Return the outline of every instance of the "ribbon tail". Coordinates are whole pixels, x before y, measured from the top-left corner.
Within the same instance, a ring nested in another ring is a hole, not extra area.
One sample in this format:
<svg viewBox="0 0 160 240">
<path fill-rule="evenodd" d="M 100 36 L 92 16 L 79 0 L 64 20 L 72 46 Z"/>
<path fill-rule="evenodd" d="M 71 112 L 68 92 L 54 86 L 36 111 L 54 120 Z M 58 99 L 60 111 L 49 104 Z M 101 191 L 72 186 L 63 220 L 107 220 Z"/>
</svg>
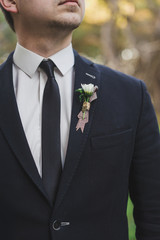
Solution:
<svg viewBox="0 0 160 240">
<path fill-rule="evenodd" d="M 88 123 L 89 115 L 88 111 L 87 110 L 85 113 L 85 117 L 83 120 L 83 114 L 81 111 L 78 115 L 79 120 L 76 126 L 76 130 L 77 132 L 80 128 L 83 134 L 85 126 L 86 123 Z"/>
<path fill-rule="evenodd" d="M 76 127 L 76 131 L 78 131 L 80 128 L 83 134 L 84 131 L 84 128 L 86 123 L 82 120 L 80 118 L 79 120 Z"/>
</svg>

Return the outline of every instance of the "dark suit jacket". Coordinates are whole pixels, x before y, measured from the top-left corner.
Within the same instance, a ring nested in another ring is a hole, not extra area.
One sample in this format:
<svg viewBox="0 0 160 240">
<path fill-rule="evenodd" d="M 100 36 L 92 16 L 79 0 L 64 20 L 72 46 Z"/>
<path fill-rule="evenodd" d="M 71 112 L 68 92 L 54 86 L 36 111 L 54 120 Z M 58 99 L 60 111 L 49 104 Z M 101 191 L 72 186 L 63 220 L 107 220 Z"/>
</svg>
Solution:
<svg viewBox="0 0 160 240">
<path fill-rule="evenodd" d="M 76 93 L 74 94 L 70 134 L 65 164 L 55 204 L 49 201 L 36 167 L 27 142 L 18 111 L 12 81 L 12 54 L 0 68 L 0 239 L 5 240 L 105 240 L 128 240 L 128 230 L 126 212 L 128 193 L 129 191 L 134 205 L 134 215 L 137 227 L 137 240 L 160 240 L 160 139 L 158 127 L 154 111 L 144 83 L 133 78 L 103 66 L 97 65 L 81 57 L 75 52 L 75 89 L 80 88 L 82 83 L 98 85 L 98 99 L 91 103 L 89 121 L 86 125 L 84 133 L 76 130 L 77 116 L 82 106 Z M 63 227 L 63 222 L 71 223 Z M 88 75 L 89 74 L 95 76 L 95 78 Z"/>
</svg>

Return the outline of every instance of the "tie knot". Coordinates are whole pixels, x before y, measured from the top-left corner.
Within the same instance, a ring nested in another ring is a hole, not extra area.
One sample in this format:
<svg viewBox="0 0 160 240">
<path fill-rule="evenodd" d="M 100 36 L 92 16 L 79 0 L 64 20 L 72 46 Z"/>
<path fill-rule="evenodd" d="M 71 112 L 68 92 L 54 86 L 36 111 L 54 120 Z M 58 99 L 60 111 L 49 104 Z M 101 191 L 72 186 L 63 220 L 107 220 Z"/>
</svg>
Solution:
<svg viewBox="0 0 160 240">
<path fill-rule="evenodd" d="M 48 78 L 54 78 L 54 69 L 55 65 L 53 61 L 49 59 L 47 60 L 43 60 L 40 64 L 40 68 L 47 74 Z"/>
</svg>

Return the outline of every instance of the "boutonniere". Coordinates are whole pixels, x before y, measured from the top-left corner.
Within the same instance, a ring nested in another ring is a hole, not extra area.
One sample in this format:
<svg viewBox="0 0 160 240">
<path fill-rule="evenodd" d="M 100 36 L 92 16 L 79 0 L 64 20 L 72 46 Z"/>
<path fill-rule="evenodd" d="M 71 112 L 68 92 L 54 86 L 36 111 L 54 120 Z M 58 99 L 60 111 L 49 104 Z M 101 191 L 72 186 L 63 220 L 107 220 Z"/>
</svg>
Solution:
<svg viewBox="0 0 160 240">
<path fill-rule="evenodd" d="M 93 84 L 81 84 L 81 87 L 83 87 L 78 89 L 75 91 L 80 93 L 79 98 L 80 102 L 83 102 L 82 109 L 80 113 L 79 113 L 77 117 L 79 118 L 76 128 L 77 132 L 80 128 L 82 132 L 83 133 L 86 122 L 87 124 L 89 120 L 89 112 L 91 104 L 91 102 L 98 98 L 97 97 L 96 91 L 98 90 L 98 86 L 94 86 Z"/>
</svg>

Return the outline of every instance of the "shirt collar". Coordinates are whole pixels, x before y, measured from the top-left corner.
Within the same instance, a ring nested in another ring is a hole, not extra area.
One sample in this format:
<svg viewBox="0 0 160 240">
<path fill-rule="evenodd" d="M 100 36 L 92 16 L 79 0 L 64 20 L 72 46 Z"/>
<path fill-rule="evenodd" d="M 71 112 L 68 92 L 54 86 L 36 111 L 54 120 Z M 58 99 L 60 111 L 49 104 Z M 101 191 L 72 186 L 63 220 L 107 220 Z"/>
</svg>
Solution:
<svg viewBox="0 0 160 240">
<path fill-rule="evenodd" d="M 44 57 L 41 56 L 23 47 L 18 43 L 17 43 L 13 58 L 14 63 L 24 72 L 31 77 L 32 77 L 37 70 L 41 62 L 43 61 Z M 72 47 L 72 44 L 69 45 L 69 46 L 65 48 L 53 55 L 49 57 L 55 64 L 63 76 L 74 66 L 74 55 Z"/>
</svg>

